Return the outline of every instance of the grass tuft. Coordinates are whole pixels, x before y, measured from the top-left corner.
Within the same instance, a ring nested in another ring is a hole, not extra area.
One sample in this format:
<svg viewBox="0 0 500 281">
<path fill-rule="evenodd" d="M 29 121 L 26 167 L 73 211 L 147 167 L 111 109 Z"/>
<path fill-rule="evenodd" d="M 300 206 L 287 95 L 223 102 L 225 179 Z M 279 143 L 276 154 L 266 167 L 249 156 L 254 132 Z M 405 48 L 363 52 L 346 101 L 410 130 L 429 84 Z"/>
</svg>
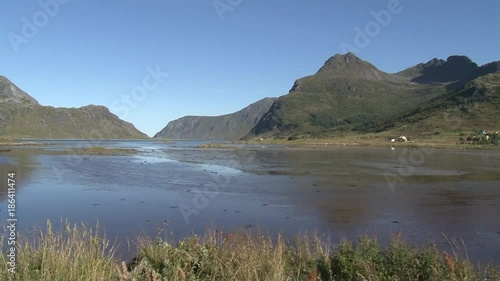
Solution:
<svg viewBox="0 0 500 281">
<path fill-rule="evenodd" d="M 115 248 L 111 246 L 105 236 L 99 234 L 98 224 L 95 228 L 88 227 L 83 224 L 78 225 L 64 222 L 58 231 L 53 230 L 51 222 L 49 220 L 45 231 L 38 230 L 30 241 L 25 237 L 19 237 L 17 245 L 17 257 L 15 274 L 8 272 L 7 256 L 3 255 L 0 259 L 0 280 L 12 280 L 27 281 L 32 280 L 49 281 L 63 281 L 72 280 L 76 281 L 97 280 L 115 280 L 115 270 L 117 266 L 114 259 Z"/>
</svg>

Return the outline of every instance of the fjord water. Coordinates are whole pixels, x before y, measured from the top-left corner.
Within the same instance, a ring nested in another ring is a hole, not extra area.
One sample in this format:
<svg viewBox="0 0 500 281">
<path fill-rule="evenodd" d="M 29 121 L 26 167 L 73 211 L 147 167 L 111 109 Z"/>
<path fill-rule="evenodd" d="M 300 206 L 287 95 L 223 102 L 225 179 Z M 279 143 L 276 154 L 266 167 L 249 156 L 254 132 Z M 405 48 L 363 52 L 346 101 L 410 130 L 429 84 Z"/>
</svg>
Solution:
<svg viewBox="0 0 500 281">
<path fill-rule="evenodd" d="M 7 217 L 6 172 L 16 172 L 18 179 L 17 202 L 18 225 L 23 233 L 30 233 L 35 225 L 43 228 L 48 218 L 55 223 L 62 219 L 94 225 L 98 222 L 109 238 L 126 249 L 128 240 L 142 233 L 154 236 L 163 228 L 171 239 L 179 239 L 193 233 L 201 234 L 211 226 L 226 231 L 242 228 L 263 230 L 274 234 L 281 232 L 289 236 L 301 232 L 316 232 L 334 242 L 343 237 L 354 239 L 364 234 L 377 236 L 383 241 L 400 230 L 410 243 L 421 244 L 434 243 L 450 252 L 449 239 L 454 238 L 464 242 L 467 252 L 461 253 L 476 261 L 500 261 L 500 187 L 500 152 L 490 151 L 433 150 L 419 155 L 424 156 L 410 163 L 402 161 L 419 150 L 398 147 L 394 148 L 342 147 L 326 149 L 289 149 L 278 146 L 273 147 L 249 146 L 232 149 L 198 149 L 193 147 L 203 142 L 183 141 L 164 143 L 153 141 L 101 141 L 94 143 L 79 141 L 45 141 L 52 144 L 42 147 L 22 147 L 0 154 L 2 189 L 0 197 L 0 224 L 5 224 Z M 67 151 L 75 151 L 89 144 L 117 148 L 133 148 L 139 150 L 138 154 L 118 156 L 90 156 L 61 153 Z M 388 184 L 386 173 L 401 175 L 394 184 Z M 134 254 L 123 251 L 124 259 Z"/>
</svg>

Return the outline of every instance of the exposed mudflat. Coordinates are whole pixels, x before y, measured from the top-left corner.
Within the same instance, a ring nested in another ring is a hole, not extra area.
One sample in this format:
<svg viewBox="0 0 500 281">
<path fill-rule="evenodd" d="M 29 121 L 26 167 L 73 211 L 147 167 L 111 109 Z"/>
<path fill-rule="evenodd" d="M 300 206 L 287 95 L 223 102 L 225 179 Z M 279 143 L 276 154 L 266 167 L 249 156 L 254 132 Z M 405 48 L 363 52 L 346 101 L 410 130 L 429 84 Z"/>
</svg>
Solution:
<svg viewBox="0 0 500 281">
<path fill-rule="evenodd" d="M 51 145 L 40 147 L 18 147 L 0 154 L 0 179 L 5 183 L 7 172 L 16 171 L 19 180 L 17 195 L 19 224 L 22 230 L 29 231 L 36 225 L 43 227 L 47 219 L 57 222 L 62 218 L 74 222 L 98 223 L 111 239 L 126 248 L 126 239 L 141 233 L 156 235 L 159 228 L 165 228 L 167 235 L 177 240 L 190 233 L 203 233 L 206 228 L 213 225 L 225 231 L 238 228 L 260 229 L 274 233 L 282 231 L 287 235 L 308 231 L 327 236 L 334 242 L 345 236 L 351 239 L 363 234 L 376 234 L 383 240 L 401 230 L 410 242 L 420 244 L 434 242 L 449 251 L 448 239 L 462 239 L 466 246 L 469 258 L 479 261 L 500 261 L 500 153 L 492 151 L 463 151 L 397 148 L 343 147 L 325 149 L 287 149 L 279 147 L 247 147 L 215 149 L 193 148 L 203 142 L 109 141 L 87 144 L 80 141 L 53 141 Z M 102 147 L 138 150 L 135 154 L 112 156 L 80 154 L 77 150 L 89 145 Z M 3 192 L 0 198 L 0 224 L 6 222 L 6 198 Z"/>
</svg>

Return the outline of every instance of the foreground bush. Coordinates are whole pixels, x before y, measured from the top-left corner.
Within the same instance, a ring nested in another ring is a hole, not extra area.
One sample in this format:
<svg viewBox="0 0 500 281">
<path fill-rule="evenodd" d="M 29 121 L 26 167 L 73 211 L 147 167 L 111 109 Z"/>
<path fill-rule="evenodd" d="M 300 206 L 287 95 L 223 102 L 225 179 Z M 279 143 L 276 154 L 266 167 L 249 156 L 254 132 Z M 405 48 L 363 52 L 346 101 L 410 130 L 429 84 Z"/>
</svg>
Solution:
<svg viewBox="0 0 500 281">
<path fill-rule="evenodd" d="M 450 254 L 440 251 L 434 246 L 418 248 L 409 245 L 398 235 L 393 237 L 388 245 L 384 246 L 376 238 L 362 237 L 356 243 L 344 240 L 333 248 L 315 235 L 302 235 L 289 242 L 280 236 L 275 239 L 258 232 L 253 233 L 245 231 L 226 234 L 215 230 L 207 231 L 204 237 L 192 236 L 174 245 L 159 238 L 142 237 L 136 241 L 139 251 L 136 258 L 130 263 L 119 263 L 114 259 L 115 248 L 103 237 L 99 236 L 98 231 L 87 227 L 67 224 L 59 231 L 54 233 L 49 222 L 47 230 L 18 246 L 18 260 L 15 274 L 9 273 L 5 254 L 0 259 L 0 280 L 44 280 L 48 281 L 109 280 L 125 281 L 196 280 L 246 280 L 302 280 L 306 281 L 325 280 L 500 280 L 500 267 L 496 265 L 474 265 L 455 251 Z M 458 245 L 452 243 L 456 250 Z"/>
</svg>

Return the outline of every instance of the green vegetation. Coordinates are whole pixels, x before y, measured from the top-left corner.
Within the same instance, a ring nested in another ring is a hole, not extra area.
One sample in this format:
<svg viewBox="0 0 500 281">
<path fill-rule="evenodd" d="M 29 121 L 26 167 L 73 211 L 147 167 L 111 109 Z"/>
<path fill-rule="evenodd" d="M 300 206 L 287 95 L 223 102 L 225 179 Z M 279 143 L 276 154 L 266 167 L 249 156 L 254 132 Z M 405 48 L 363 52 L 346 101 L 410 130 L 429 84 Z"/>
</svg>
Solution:
<svg viewBox="0 0 500 281">
<path fill-rule="evenodd" d="M 41 106 L 37 105 L 29 106 L 14 104 L 0 103 L 0 112 L 3 118 L 0 121 L 0 136 L 4 137 L 7 136 L 14 138 L 31 138 L 54 139 L 132 139 L 147 138 L 147 136 L 139 131 L 131 124 L 121 120 L 115 115 L 109 112 L 107 108 L 100 106 L 87 106 L 79 108 L 56 108 L 48 106 Z"/>
<path fill-rule="evenodd" d="M 451 56 L 447 61 L 434 59 L 425 64 L 420 64 L 396 74 L 391 74 L 380 71 L 373 65 L 358 58 L 352 54 L 334 56 L 329 59 L 317 73 L 297 80 L 288 94 L 279 98 L 245 138 L 265 137 L 322 138 L 329 138 L 354 132 L 365 133 L 383 132 L 401 134 L 423 135 L 441 131 L 470 130 L 485 128 L 496 129 L 500 124 L 499 116 L 500 102 L 498 94 L 500 90 L 500 64 L 495 62 L 479 67 L 468 58 L 461 56 Z"/>
<path fill-rule="evenodd" d="M 314 126 L 318 126 L 326 128 L 331 128 L 341 126 L 347 124 L 342 120 L 337 120 L 326 114 L 322 113 L 319 114 L 313 113 L 311 114 L 310 115 L 310 124 Z"/>
<path fill-rule="evenodd" d="M 138 255 L 131 263 L 118 262 L 116 258 L 116 248 L 110 244 L 106 237 L 100 236 L 98 228 L 94 229 L 81 225 L 72 225 L 67 222 L 61 230 L 54 232 L 49 221 L 46 231 L 40 231 L 34 237 L 35 241 L 28 242 L 24 237 L 19 237 L 18 244 L 16 274 L 8 273 L 8 261 L 4 254 L 0 258 L 0 280 L 75 281 L 115 280 L 119 281 L 202 280 L 224 281 L 229 280 L 306 280 L 310 281 L 329 280 L 483 280 L 500 280 L 500 265 L 475 265 L 468 261 L 463 244 L 450 240 L 451 251 L 440 251 L 435 245 L 418 248 L 407 244 L 400 234 L 394 235 L 388 245 L 384 245 L 375 237 L 362 237 L 356 242 L 344 240 L 334 247 L 314 235 L 300 235 L 290 242 L 279 236 L 276 240 L 259 232 L 244 231 L 229 233 L 223 233 L 216 230 L 210 230 L 202 237 L 194 236 L 186 238 L 177 244 L 170 243 L 160 238 L 143 237 L 131 242 L 138 245 Z"/>
<path fill-rule="evenodd" d="M 413 109 L 406 112 L 389 117 L 366 127 L 363 131 L 366 132 L 400 130 L 415 134 L 428 133 L 432 133 L 438 131 L 476 131 L 487 128 L 495 130 L 500 127 L 500 74 L 489 74 L 469 82 L 460 89 L 438 97 L 417 106 Z"/>
<path fill-rule="evenodd" d="M 25 238 L 18 237 L 15 275 L 8 272 L 8 259 L 4 254 L 0 259 L 0 280 L 39 281 L 56 281 L 101 280 L 105 281 L 116 280 L 116 263 L 114 259 L 114 249 L 109 243 L 105 236 L 100 236 L 98 227 L 93 229 L 83 225 L 72 225 L 66 222 L 63 229 L 54 231 L 50 222 L 48 222 L 46 231 L 37 231 L 35 241 L 28 242 Z"/>
<path fill-rule="evenodd" d="M 205 144 L 201 144 L 194 147 L 197 148 L 205 148 L 222 149 L 233 149 L 236 147 L 229 145 L 228 145 L 221 143 L 203 143 Z"/>
<path fill-rule="evenodd" d="M 459 138 L 460 144 L 465 144 L 486 145 L 492 145 L 499 146 L 500 136 L 497 132 L 490 134 L 484 130 L 482 131 L 477 132 L 474 134 L 470 134 L 469 136 L 465 137 L 462 136 Z"/>
<path fill-rule="evenodd" d="M 42 146 L 47 144 L 42 143 L 38 143 L 27 141 L 17 141 L 13 139 L 7 138 L 0 138 L 0 146 Z"/>
<path fill-rule="evenodd" d="M 13 143 L 14 141 L 14 140 L 7 138 L 0 138 L 0 145 L 4 145 Z"/>
<path fill-rule="evenodd" d="M 76 152 L 77 154 L 82 155 L 116 155 L 133 154 L 138 152 L 138 151 L 134 149 L 118 148 L 108 148 L 96 146 L 91 146 L 93 147 L 85 148 L 79 148 Z"/>
<path fill-rule="evenodd" d="M 308 120 L 322 129 L 312 134 L 312 129 L 307 133 L 295 133 L 296 130 L 277 138 L 294 140 L 286 145 L 324 143 L 328 143 L 332 145 L 344 144 L 369 145 L 400 145 L 463 148 L 467 147 L 484 149 L 497 147 L 499 137 L 493 133 L 500 129 L 500 74 L 489 74 L 470 82 L 457 91 L 451 92 L 418 105 L 411 110 L 385 118 L 379 118 L 373 115 L 361 114 L 354 117 L 341 120 L 331 118 L 322 114 L 312 114 Z M 407 144 L 389 143 L 388 139 L 395 138 L 402 135 L 409 136 L 413 141 Z M 488 134 L 479 133 L 487 128 Z"/>
<path fill-rule="evenodd" d="M 146 135 L 139 131 L 131 124 L 120 119 L 109 111 L 106 107 L 91 105 L 78 108 L 57 108 L 49 106 L 40 106 L 37 101 L 20 89 L 5 77 L 0 76 L 0 137 L 19 138 L 66 139 L 141 139 L 148 138 Z"/>
<path fill-rule="evenodd" d="M 289 94 L 280 97 L 254 128 L 247 137 L 258 136 L 279 136 L 294 134 L 316 137 L 332 136 L 344 131 L 353 130 L 357 125 L 375 121 L 411 109 L 415 104 L 419 104 L 445 93 L 445 87 L 441 85 L 431 85 L 411 83 L 401 77 L 382 72 L 372 65 L 351 55 L 333 57 L 315 74 L 297 80 Z M 367 125 L 357 128 L 358 131 Z"/>
</svg>

